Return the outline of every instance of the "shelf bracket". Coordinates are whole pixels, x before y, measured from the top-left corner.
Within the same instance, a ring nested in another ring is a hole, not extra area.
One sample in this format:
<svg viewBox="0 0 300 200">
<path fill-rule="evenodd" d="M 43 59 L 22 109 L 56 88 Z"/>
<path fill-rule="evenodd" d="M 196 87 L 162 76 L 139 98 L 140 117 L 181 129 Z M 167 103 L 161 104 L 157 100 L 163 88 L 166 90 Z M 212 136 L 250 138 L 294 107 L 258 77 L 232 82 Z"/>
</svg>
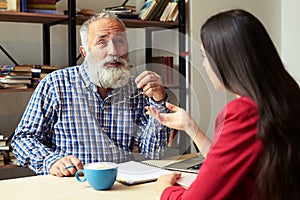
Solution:
<svg viewBox="0 0 300 200">
<path fill-rule="evenodd" d="M 72 0 L 68 0 L 68 39 L 68 48 L 69 56 L 68 54 L 69 62 L 69 66 L 73 66 L 76 65 L 76 26 L 76 1 Z"/>
<path fill-rule="evenodd" d="M 50 48 L 50 28 L 51 26 L 59 24 L 67 20 L 61 20 L 56 22 L 43 24 L 43 64 L 46 65 L 50 65 L 50 57 L 51 53 Z"/>
<path fill-rule="evenodd" d="M 14 63 L 15 65 L 19 65 L 10 54 L 6 51 L 4 47 L 3 48 L 1 44 L 0 46 L 0 50 L 8 57 L 10 61 Z"/>
<path fill-rule="evenodd" d="M 187 95 L 186 86 L 186 62 L 185 58 L 181 55 L 182 52 L 186 52 L 186 18 L 185 9 L 186 9 L 185 5 L 185 0 L 179 0 L 178 3 L 178 8 L 179 12 L 178 19 L 179 28 L 178 26 L 179 36 L 179 73 L 181 74 L 179 80 L 179 94 L 180 106 L 184 109 L 186 109 L 186 103 L 187 105 L 186 99 Z M 189 137 L 182 131 L 179 131 L 179 135 L 180 145 L 179 150 L 180 154 L 183 154 L 190 153 L 190 147 L 191 141 Z"/>
<path fill-rule="evenodd" d="M 46 65 L 50 65 L 50 25 L 46 24 L 43 24 L 43 64 Z"/>
</svg>

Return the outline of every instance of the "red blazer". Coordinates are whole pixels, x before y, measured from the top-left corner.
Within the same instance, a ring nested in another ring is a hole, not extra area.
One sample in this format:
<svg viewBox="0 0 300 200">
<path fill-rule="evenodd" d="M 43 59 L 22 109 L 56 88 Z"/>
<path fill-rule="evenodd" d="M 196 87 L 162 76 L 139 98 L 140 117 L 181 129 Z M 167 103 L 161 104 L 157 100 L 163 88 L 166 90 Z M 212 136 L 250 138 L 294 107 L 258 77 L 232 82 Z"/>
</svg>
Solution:
<svg viewBox="0 0 300 200">
<path fill-rule="evenodd" d="M 257 137 L 258 110 L 254 101 L 247 97 L 242 97 L 229 102 L 218 115 L 215 122 L 215 129 L 213 141 L 206 159 L 202 165 L 196 179 L 187 190 L 179 186 L 171 186 L 165 189 L 161 197 L 162 200 L 173 200 L 177 199 L 188 200 L 222 200 L 226 199 L 235 200 L 250 200 L 254 192 L 254 184 L 256 177 L 256 172 L 259 158 L 262 151 L 262 143 Z"/>
</svg>

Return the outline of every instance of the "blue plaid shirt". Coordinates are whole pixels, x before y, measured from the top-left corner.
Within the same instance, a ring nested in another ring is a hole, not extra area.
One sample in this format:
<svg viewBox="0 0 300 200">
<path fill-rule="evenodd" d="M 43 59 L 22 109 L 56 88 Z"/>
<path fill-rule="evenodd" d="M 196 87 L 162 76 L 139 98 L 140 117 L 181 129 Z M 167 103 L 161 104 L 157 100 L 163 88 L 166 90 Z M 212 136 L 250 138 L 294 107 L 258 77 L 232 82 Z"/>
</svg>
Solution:
<svg viewBox="0 0 300 200">
<path fill-rule="evenodd" d="M 88 77 L 83 63 L 81 66 L 70 67 L 53 72 L 44 78 L 39 84 L 35 90 L 29 102 L 21 120 L 16 130 L 12 142 L 13 152 L 17 158 L 20 164 L 33 170 L 38 174 L 49 174 L 49 169 L 54 162 L 63 157 L 69 155 L 73 155 L 80 159 L 84 165 L 91 162 L 103 161 L 107 161 L 119 163 L 133 159 L 132 150 L 132 144 L 134 139 L 137 144 L 139 152 L 146 158 L 157 159 L 164 154 L 169 137 L 169 129 L 163 125 L 159 124 L 157 120 L 145 114 L 144 107 L 150 104 L 162 112 L 167 112 L 165 106 L 165 100 L 161 102 L 156 102 L 151 98 L 141 95 L 134 98 L 126 98 L 139 92 L 138 91 L 132 79 L 129 84 L 122 88 L 115 89 L 103 100 L 97 92 L 97 86 L 92 83 Z"/>
</svg>

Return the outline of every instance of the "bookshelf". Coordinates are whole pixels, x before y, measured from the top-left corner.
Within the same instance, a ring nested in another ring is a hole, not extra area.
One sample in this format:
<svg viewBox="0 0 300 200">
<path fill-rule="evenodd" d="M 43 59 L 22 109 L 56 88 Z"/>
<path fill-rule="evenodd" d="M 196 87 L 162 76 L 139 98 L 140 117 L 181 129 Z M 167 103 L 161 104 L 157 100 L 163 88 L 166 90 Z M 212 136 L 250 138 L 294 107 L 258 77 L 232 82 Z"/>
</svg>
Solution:
<svg viewBox="0 0 300 200">
<path fill-rule="evenodd" d="M 43 52 L 44 64 L 50 65 L 50 49 L 48 49 L 50 46 L 50 27 L 54 25 L 60 24 L 64 24 L 69 25 L 69 21 L 70 17 L 67 15 L 60 15 L 40 14 L 36 13 L 16 12 L 0 12 L 0 21 L 7 22 L 30 23 L 38 23 L 43 25 Z M 128 28 L 145 28 L 150 27 L 154 29 L 158 27 L 161 28 L 177 28 L 179 23 L 173 22 L 169 22 L 149 21 L 145 21 L 133 19 L 122 19 L 122 20 Z M 89 18 L 85 16 L 76 16 L 75 25 L 80 25 Z M 76 55 L 71 54 L 74 52 L 69 52 L 69 66 L 76 64 L 76 60 L 72 59 L 75 55 L 75 59 L 76 59 Z M 75 32 L 76 37 L 76 27 L 72 27 L 69 31 L 69 39 Z M 74 45 L 76 46 L 76 40 Z"/>
<path fill-rule="evenodd" d="M 56 15 L 32 13 L 20 12 L 0 12 L 0 21 L 5 22 L 30 23 L 37 23 L 43 25 L 43 39 L 42 43 L 43 53 L 43 64 L 50 65 L 50 27 L 59 24 L 64 24 L 68 26 L 68 62 L 69 66 L 76 65 L 76 49 L 77 51 L 76 42 L 76 26 L 82 24 L 89 17 L 83 16 L 76 16 L 75 9 L 76 11 L 76 1 L 72 0 L 68 0 L 68 15 Z M 179 50 L 178 54 L 179 60 L 179 67 L 178 71 L 181 75 L 182 78 L 179 78 L 179 103 L 182 108 L 186 109 L 186 79 L 185 81 L 186 73 L 186 61 L 184 57 L 179 55 L 186 51 L 186 40 L 185 36 L 186 32 L 186 13 L 185 15 L 186 5 L 185 0 L 178 0 L 178 8 L 179 12 L 177 21 L 173 22 L 147 21 L 132 19 L 122 19 L 122 20 L 128 28 L 145 28 L 146 47 L 150 47 L 145 50 L 146 63 L 151 63 L 152 54 L 152 50 L 151 46 L 152 42 L 152 32 L 163 29 L 173 29 L 177 28 L 179 33 L 178 40 Z M 179 134 L 180 140 L 180 153 L 184 153 L 189 142 L 184 134 Z M 0 93 L 9 92 L 19 92 L 19 90 L 6 89 L 1 91 Z"/>
</svg>

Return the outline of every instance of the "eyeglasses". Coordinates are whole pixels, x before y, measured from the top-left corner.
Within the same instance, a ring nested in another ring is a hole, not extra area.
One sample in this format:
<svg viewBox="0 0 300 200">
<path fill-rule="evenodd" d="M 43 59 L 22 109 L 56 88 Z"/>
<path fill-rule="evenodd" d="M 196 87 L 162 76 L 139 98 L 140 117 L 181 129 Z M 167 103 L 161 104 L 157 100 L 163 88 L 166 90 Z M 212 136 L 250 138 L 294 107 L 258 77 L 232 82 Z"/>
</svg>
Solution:
<svg viewBox="0 0 300 200">
<path fill-rule="evenodd" d="M 134 99 L 134 98 L 138 97 L 138 96 L 143 94 L 143 92 L 140 92 L 138 93 L 133 96 L 124 97 L 124 99 L 120 101 L 112 103 L 115 105 L 129 101 L 130 99 Z"/>
</svg>

